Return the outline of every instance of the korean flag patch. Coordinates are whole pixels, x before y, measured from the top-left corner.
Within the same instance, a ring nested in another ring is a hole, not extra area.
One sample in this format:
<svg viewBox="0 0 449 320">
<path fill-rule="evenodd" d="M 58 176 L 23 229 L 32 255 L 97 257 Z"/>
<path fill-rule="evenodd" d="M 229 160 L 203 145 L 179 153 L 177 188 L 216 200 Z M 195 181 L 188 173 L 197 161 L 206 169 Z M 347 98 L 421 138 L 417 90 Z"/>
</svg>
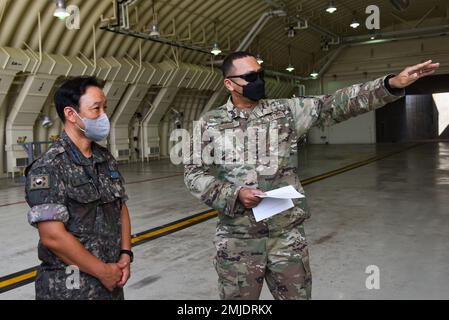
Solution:
<svg viewBox="0 0 449 320">
<path fill-rule="evenodd" d="M 47 175 L 41 175 L 37 176 L 31 176 L 31 185 L 30 190 L 43 189 L 49 189 L 49 176 Z"/>
</svg>

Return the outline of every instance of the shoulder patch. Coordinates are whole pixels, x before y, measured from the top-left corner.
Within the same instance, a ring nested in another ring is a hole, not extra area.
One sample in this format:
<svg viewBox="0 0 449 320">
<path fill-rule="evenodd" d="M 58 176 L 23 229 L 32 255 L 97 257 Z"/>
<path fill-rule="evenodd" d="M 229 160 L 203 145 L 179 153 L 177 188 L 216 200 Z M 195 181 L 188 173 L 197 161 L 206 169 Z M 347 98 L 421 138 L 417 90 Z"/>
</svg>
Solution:
<svg viewBox="0 0 449 320">
<path fill-rule="evenodd" d="M 31 178 L 30 190 L 43 189 L 49 189 L 49 184 L 50 186 L 49 179 L 49 175 L 34 175 L 36 176 L 31 176 L 30 180 Z"/>
</svg>

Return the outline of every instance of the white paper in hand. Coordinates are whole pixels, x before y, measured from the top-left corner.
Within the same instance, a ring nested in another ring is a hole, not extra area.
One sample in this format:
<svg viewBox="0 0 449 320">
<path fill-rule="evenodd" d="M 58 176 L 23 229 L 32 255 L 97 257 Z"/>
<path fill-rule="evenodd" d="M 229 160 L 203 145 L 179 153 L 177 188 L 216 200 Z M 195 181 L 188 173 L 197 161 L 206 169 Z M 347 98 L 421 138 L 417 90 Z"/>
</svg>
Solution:
<svg viewBox="0 0 449 320">
<path fill-rule="evenodd" d="M 305 196 L 298 192 L 292 185 L 288 186 L 266 192 L 265 191 L 265 195 L 261 195 L 257 197 L 265 198 L 253 209 L 254 216 L 257 222 L 261 221 L 282 212 L 294 207 L 293 201 L 290 199 L 299 198 L 304 198 Z"/>
<path fill-rule="evenodd" d="M 283 187 L 265 192 L 265 195 L 258 195 L 258 197 L 265 198 L 289 199 L 304 198 L 305 196 L 300 193 L 291 185 L 288 186 L 284 187 Z"/>
<path fill-rule="evenodd" d="M 258 222 L 294 207 L 293 201 L 290 199 L 265 198 L 259 203 L 259 205 L 252 209 L 256 220 Z"/>
</svg>

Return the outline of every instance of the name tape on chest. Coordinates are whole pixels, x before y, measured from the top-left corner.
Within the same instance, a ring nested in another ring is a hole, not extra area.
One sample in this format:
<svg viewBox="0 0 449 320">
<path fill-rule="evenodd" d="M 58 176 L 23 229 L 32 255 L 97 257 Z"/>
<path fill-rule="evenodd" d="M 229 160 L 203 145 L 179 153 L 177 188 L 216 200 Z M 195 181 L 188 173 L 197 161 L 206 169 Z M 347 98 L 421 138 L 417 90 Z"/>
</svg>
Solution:
<svg viewBox="0 0 449 320">
<path fill-rule="evenodd" d="M 224 123 L 217 126 L 218 131 L 219 130 L 230 129 L 235 128 L 240 126 L 240 123 L 238 121 L 234 121 L 229 123 Z"/>
<path fill-rule="evenodd" d="M 267 118 L 269 122 L 270 121 L 276 120 L 282 118 L 284 118 L 286 116 L 284 112 L 282 111 L 277 111 L 273 113 L 266 117 L 266 120 Z"/>
</svg>

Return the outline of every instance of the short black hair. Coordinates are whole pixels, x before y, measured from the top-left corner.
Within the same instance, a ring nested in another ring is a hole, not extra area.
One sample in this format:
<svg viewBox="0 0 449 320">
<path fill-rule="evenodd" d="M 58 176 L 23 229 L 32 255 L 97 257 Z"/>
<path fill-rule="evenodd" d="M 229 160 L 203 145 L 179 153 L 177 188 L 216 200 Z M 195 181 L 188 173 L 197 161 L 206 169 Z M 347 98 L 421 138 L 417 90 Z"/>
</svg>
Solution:
<svg viewBox="0 0 449 320">
<path fill-rule="evenodd" d="M 233 67 L 233 62 L 236 60 L 247 57 L 252 57 L 256 59 L 256 57 L 252 54 L 248 52 L 244 51 L 239 51 L 229 54 L 223 61 L 223 63 L 221 68 L 224 78 L 225 78 L 230 75 L 230 73 Z"/>
<path fill-rule="evenodd" d="M 68 106 L 74 107 L 75 111 L 79 112 L 79 103 L 80 99 L 86 92 L 89 87 L 97 87 L 103 90 L 103 83 L 96 78 L 91 76 L 86 76 L 84 77 L 78 77 L 65 81 L 57 90 L 54 96 L 54 101 L 58 115 L 63 122 L 65 122 L 64 108 Z"/>
</svg>

